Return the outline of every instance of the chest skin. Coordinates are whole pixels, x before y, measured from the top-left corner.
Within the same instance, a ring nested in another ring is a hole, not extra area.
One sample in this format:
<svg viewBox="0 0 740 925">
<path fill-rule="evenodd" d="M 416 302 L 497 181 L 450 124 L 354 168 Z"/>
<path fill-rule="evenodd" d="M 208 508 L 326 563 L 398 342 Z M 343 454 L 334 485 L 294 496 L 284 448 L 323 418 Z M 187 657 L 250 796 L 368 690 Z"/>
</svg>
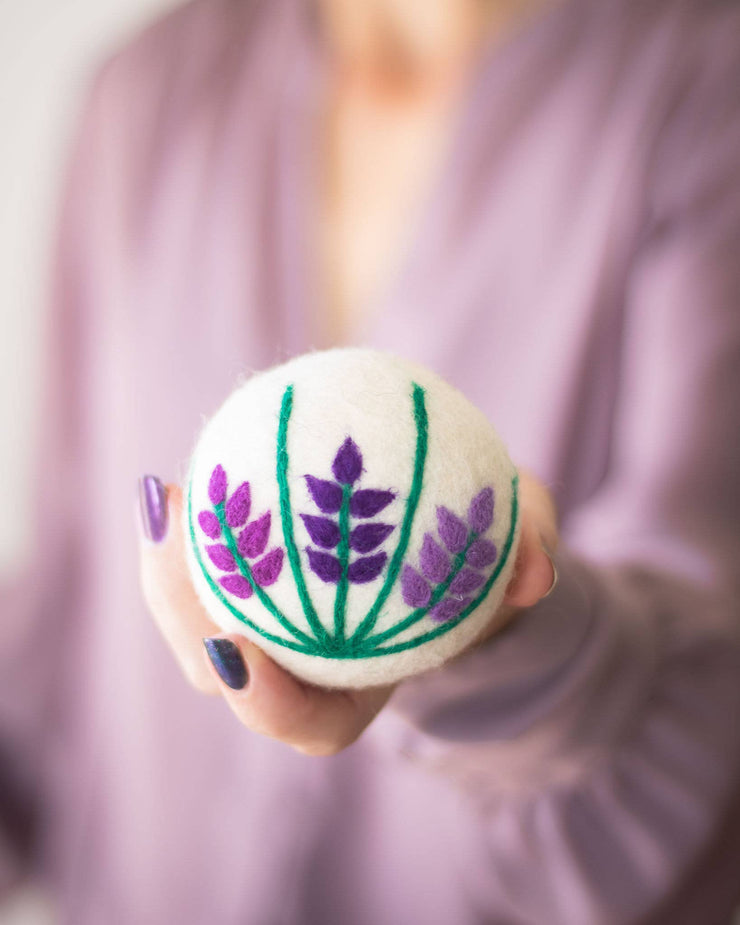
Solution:
<svg viewBox="0 0 740 925">
<path fill-rule="evenodd" d="M 409 249 L 416 217 L 431 194 L 449 148 L 466 78 L 458 72 L 427 80 L 412 87 L 360 80 L 335 80 L 317 127 L 317 252 L 319 287 L 324 293 L 323 306 L 316 321 L 318 339 L 325 344 L 340 343 L 351 337 L 354 329 L 372 319 L 374 307 L 379 304 Z"/>
</svg>

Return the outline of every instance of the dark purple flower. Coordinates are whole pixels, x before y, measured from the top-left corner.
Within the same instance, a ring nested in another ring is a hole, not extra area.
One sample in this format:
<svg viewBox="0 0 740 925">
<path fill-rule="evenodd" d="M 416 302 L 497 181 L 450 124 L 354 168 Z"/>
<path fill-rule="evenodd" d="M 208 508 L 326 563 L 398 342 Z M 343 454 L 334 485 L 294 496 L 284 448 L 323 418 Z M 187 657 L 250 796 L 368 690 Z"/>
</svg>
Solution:
<svg viewBox="0 0 740 925">
<path fill-rule="evenodd" d="M 221 465 L 217 465 L 214 469 L 209 480 L 208 493 L 210 501 L 214 506 L 223 503 L 226 495 L 227 487 L 227 479 L 225 471 Z"/>
<path fill-rule="evenodd" d="M 479 573 L 467 567 L 461 570 L 453 579 L 449 587 L 449 592 L 451 595 L 458 596 L 466 595 L 477 589 L 484 581 L 484 577 Z"/>
<path fill-rule="evenodd" d="M 324 513 L 329 514 L 338 512 L 341 506 L 343 493 L 341 486 L 331 481 L 319 479 L 311 475 L 305 475 L 308 489 L 315 504 Z"/>
<path fill-rule="evenodd" d="M 381 523 L 370 523 L 360 525 L 351 531 L 349 539 L 350 547 L 354 550 L 361 553 L 367 553 L 371 551 L 381 544 L 390 534 L 395 529 L 394 526 Z"/>
<path fill-rule="evenodd" d="M 387 490 L 387 491 L 371 489 L 362 489 L 355 492 L 350 501 L 350 512 L 354 517 L 363 518 L 370 518 L 381 512 L 393 500 L 395 496 L 394 492 Z"/>
<path fill-rule="evenodd" d="M 255 558 L 263 553 L 268 541 L 271 524 L 271 514 L 268 510 L 265 514 L 245 526 L 238 539 L 237 546 L 240 555 L 246 559 Z"/>
<path fill-rule="evenodd" d="M 401 588 L 403 598 L 406 604 L 414 609 L 424 607 L 429 603 L 431 596 L 431 588 L 425 579 L 413 568 L 407 564 L 405 564 L 402 571 L 401 578 Z"/>
<path fill-rule="evenodd" d="M 284 552 L 280 546 L 272 550 L 252 567 L 252 574 L 256 583 L 262 587 L 272 585 L 278 578 L 282 568 Z"/>
<path fill-rule="evenodd" d="M 248 599 L 253 593 L 252 587 L 247 579 L 241 575 L 229 575 L 219 579 L 219 583 L 231 594 L 242 599 Z"/>
<path fill-rule="evenodd" d="M 348 572 L 349 581 L 353 583 L 367 583 L 377 578 L 384 568 L 387 558 L 387 554 L 383 552 L 372 556 L 359 558 L 349 565 Z"/>
<path fill-rule="evenodd" d="M 470 604 L 471 598 L 460 599 L 454 598 L 446 598 L 435 605 L 429 612 L 430 618 L 436 622 L 445 622 L 455 618 Z"/>
<path fill-rule="evenodd" d="M 240 527 L 246 523 L 249 516 L 251 504 L 251 495 L 249 482 L 245 481 L 234 491 L 225 506 L 225 515 L 227 524 L 232 528 L 236 528 Z"/>
<path fill-rule="evenodd" d="M 233 572 L 237 570 L 236 563 L 232 554 L 228 548 L 224 544 L 206 545 L 206 551 L 213 564 L 222 571 L 229 572 Z"/>
<path fill-rule="evenodd" d="M 198 522 L 203 532 L 211 539 L 218 539 L 221 534 L 221 527 L 217 516 L 211 511 L 201 511 L 198 516 Z"/>
<path fill-rule="evenodd" d="M 354 483 L 362 472 L 362 457 L 358 447 L 350 437 L 347 437 L 337 453 L 332 464 L 332 471 L 337 481 L 343 484 L 350 485 Z"/>
<path fill-rule="evenodd" d="M 438 531 L 442 540 L 450 552 L 455 553 L 461 552 L 465 546 L 468 535 L 468 529 L 465 523 L 448 509 L 440 505 L 437 509 Z"/>
<path fill-rule="evenodd" d="M 300 515 L 313 542 L 318 546 L 322 548 L 329 549 L 336 547 L 340 540 L 340 533 L 338 525 L 330 518 L 321 517 L 310 515 L 302 514 Z"/>
<path fill-rule="evenodd" d="M 435 541 L 430 533 L 425 533 L 420 555 L 420 564 L 423 575 L 437 585 L 446 579 L 450 570 L 450 559 L 446 551 Z"/>
<path fill-rule="evenodd" d="M 340 562 L 338 558 L 328 553 L 320 552 L 310 547 L 307 547 L 307 554 L 311 570 L 323 581 L 329 583 L 337 583 L 340 579 L 342 570 Z"/>
<path fill-rule="evenodd" d="M 468 522 L 472 531 L 478 534 L 483 534 L 489 529 L 493 522 L 494 500 L 493 487 L 487 487 L 477 494 L 473 499 L 470 505 L 468 513 Z"/>
<path fill-rule="evenodd" d="M 484 538 L 479 538 L 472 543 L 466 554 L 466 562 L 475 568 L 481 569 L 491 565 L 495 562 L 497 555 L 497 549 L 493 542 Z"/>
</svg>

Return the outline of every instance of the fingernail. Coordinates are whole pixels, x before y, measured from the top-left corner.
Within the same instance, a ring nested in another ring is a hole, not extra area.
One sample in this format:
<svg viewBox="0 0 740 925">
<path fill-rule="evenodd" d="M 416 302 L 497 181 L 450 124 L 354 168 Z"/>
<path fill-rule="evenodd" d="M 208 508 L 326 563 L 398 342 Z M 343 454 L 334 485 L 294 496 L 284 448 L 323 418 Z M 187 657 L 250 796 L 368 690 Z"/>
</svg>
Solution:
<svg viewBox="0 0 740 925">
<path fill-rule="evenodd" d="M 235 690 L 241 690 L 245 688 L 249 679 L 248 670 L 240 651 L 234 643 L 227 639 L 215 637 L 205 637 L 203 641 L 206 651 L 219 676 L 231 688 Z"/>
<path fill-rule="evenodd" d="M 155 543 L 161 542 L 166 537 L 168 526 L 168 515 L 166 491 L 163 483 L 156 476 L 146 475 L 139 479 L 139 499 L 141 520 L 144 533 L 149 540 Z"/>
<path fill-rule="evenodd" d="M 541 541 L 541 547 L 548 558 L 552 567 L 553 573 L 553 577 L 551 585 L 548 591 L 543 595 L 542 600 L 550 596 L 553 592 L 558 583 L 558 572 L 554 560 L 553 554 L 545 543 Z"/>
</svg>

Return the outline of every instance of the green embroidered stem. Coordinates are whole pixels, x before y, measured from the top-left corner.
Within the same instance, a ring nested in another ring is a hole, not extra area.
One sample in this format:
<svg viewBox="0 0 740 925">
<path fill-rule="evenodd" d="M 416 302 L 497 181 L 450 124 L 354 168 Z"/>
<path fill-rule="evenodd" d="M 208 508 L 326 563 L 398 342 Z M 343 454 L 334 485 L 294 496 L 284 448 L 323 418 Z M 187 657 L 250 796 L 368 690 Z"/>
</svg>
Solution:
<svg viewBox="0 0 740 925">
<path fill-rule="evenodd" d="M 399 623 L 380 633 L 366 638 L 365 643 L 369 646 L 377 647 L 378 644 L 399 634 L 425 617 L 429 612 L 443 597 L 450 585 L 465 563 L 465 557 L 472 543 L 477 537 L 475 533 L 470 533 L 463 550 L 455 556 L 452 568 L 447 578 L 435 588 L 428 604 L 414 611 Z"/>
<path fill-rule="evenodd" d="M 356 646 L 374 627 L 381 609 L 388 597 L 398 577 L 409 542 L 414 518 L 421 495 L 428 443 L 428 418 L 425 405 L 424 390 L 414 382 L 412 395 L 417 436 L 414 467 L 411 489 L 401 527 L 398 545 L 390 562 L 384 583 L 374 603 L 353 634 L 350 641 Z"/>
<path fill-rule="evenodd" d="M 263 629 L 247 617 L 228 600 L 209 573 L 204 563 L 198 546 L 192 519 L 192 505 L 191 492 L 188 491 L 188 525 L 192 549 L 202 573 L 212 592 L 231 613 L 239 620 L 264 638 L 279 645 L 307 655 L 320 655 L 314 643 L 309 647 L 275 635 Z"/>
<path fill-rule="evenodd" d="M 292 410 L 293 396 L 293 385 L 288 385 L 284 393 L 281 405 L 277 444 L 277 479 L 279 490 L 281 521 L 286 550 L 298 594 L 307 620 L 318 642 L 329 648 L 332 640 L 320 620 L 308 592 L 302 570 L 294 533 L 290 495 L 287 476 L 289 461 L 287 446 L 288 425 Z"/>
<path fill-rule="evenodd" d="M 262 604 L 288 632 L 304 643 L 312 647 L 315 643 L 313 639 L 289 621 L 259 584 L 255 581 L 250 567 L 240 554 L 232 532 L 226 521 L 224 510 L 224 502 L 213 507 L 218 519 L 228 548 L 234 558 L 241 573 L 247 580 Z"/>
<path fill-rule="evenodd" d="M 477 608 L 487 595 L 504 566 L 510 554 L 514 538 L 518 517 L 518 474 L 512 479 L 512 502 L 510 520 L 510 526 L 505 544 L 499 561 L 483 587 L 480 594 L 454 619 L 446 622 L 433 630 L 407 641 L 383 648 L 364 648 L 354 654 L 354 658 L 365 658 L 395 653 L 416 647 L 451 630 Z M 367 644 L 372 640 L 366 640 Z"/>
<path fill-rule="evenodd" d="M 345 616 L 348 588 L 349 550 L 349 505 L 352 492 L 350 485 L 344 484 L 343 488 L 342 501 L 339 513 L 339 523 L 340 539 L 337 550 L 341 568 L 341 574 L 339 580 L 335 599 L 334 618 L 334 640 L 340 646 L 345 640 Z"/>
</svg>

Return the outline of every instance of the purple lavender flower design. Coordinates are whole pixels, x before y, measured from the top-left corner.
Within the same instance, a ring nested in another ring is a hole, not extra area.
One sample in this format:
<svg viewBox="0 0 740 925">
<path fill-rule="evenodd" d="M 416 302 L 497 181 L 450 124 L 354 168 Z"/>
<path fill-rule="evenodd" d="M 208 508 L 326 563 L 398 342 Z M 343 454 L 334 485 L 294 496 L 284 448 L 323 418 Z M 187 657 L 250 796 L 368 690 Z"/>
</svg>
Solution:
<svg viewBox="0 0 740 925">
<path fill-rule="evenodd" d="M 323 516 L 300 514 L 313 545 L 305 548 L 310 569 L 324 582 L 338 584 L 345 580 L 356 584 L 372 582 L 381 574 L 387 562 L 387 553 L 382 551 L 374 553 L 396 527 L 387 523 L 371 522 L 351 526 L 351 519 L 369 520 L 386 508 L 396 496 L 392 490 L 354 489 L 355 484 L 362 474 L 363 461 L 360 449 L 348 436 L 336 452 L 331 468 L 334 479 L 322 479 L 310 474 L 305 475 L 308 491 L 316 506 Z M 358 553 L 358 557 L 351 560 L 350 551 Z"/>
<path fill-rule="evenodd" d="M 459 616 L 472 601 L 472 594 L 487 581 L 485 571 L 495 563 L 498 553 L 494 543 L 482 536 L 493 524 L 494 502 L 493 488 L 487 487 L 474 496 L 469 506 L 466 521 L 444 506 L 437 507 L 437 539 L 429 532 L 425 534 L 419 556 L 419 570 L 406 562 L 401 572 L 401 589 L 403 598 L 407 605 L 417 610 L 429 607 L 429 617 L 436 622 L 446 622 Z"/>
<path fill-rule="evenodd" d="M 217 569 L 226 574 L 219 579 L 219 584 L 233 596 L 243 599 L 251 598 L 254 590 L 248 576 L 261 588 L 274 584 L 280 576 L 285 551 L 279 546 L 263 555 L 268 544 L 271 525 L 271 514 L 269 510 L 250 522 L 249 517 L 251 510 L 251 490 L 249 481 L 242 482 L 229 496 L 227 476 L 222 466 L 217 464 L 212 473 L 209 481 L 208 496 L 215 509 L 201 511 L 198 516 L 198 523 L 203 533 L 211 540 L 223 540 L 205 547 L 206 554 Z M 241 532 L 236 537 L 233 531 L 241 528 Z"/>
</svg>

